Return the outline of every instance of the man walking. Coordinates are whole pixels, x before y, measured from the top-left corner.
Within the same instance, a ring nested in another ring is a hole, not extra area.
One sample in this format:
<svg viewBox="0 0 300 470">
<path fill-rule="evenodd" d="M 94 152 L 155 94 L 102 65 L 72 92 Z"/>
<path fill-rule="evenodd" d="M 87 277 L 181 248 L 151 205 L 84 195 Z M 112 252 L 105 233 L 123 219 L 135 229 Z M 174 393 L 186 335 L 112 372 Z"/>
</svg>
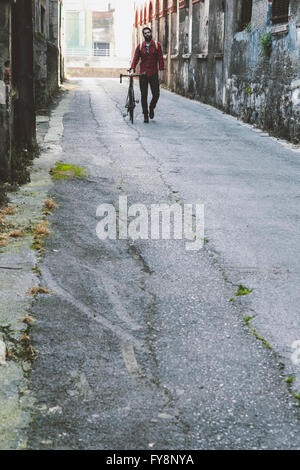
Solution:
<svg viewBox="0 0 300 470">
<path fill-rule="evenodd" d="M 139 77 L 141 94 L 141 99 L 145 123 L 149 123 L 149 116 L 152 120 L 154 117 L 154 110 L 158 101 L 160 92 L 159 89 L 159 81 L 158 70 L 164 70 L 164 62 L 162 50 L 160 43 L 153 41 L 152 36 L 152 32 L 149 27 L 145 27 L 142 32 L 145 40 L 137 46 L 131 66 L 131 73 L 133 74 L 140 59 L 141 59 L 140 70 L 141 77 Z M 149 113 L 148 110 L 148 87 L 149 83 L 152 94 L 152 99 L 150 104 Z"/>
</svg>

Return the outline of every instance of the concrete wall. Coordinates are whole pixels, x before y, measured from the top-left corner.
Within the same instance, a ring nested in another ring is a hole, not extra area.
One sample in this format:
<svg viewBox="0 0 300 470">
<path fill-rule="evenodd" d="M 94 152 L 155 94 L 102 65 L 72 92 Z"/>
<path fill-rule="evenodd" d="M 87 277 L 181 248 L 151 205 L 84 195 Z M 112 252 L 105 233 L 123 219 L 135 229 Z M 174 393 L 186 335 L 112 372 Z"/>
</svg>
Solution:
<svg viewBox="0 0 300 470">
<path fill-rule="evenodd" d="M 167 70 L 163 78 L 168 87 L 177 92 L 213 105 L 225 110 L 276 135 L 299 142 L 300 137 L 300 0 L 290 0 L 289 19 L 285 24 L 272 24 L 272 0 L 253 0 L 251 19 L 246 30 L 241 31 L 240 20 L 242 4 L 241 0 L 177 0 L 175 11 L 168 8 L 167 16 L 147 19 L 152 25 L 155 36 L 162 44 L 166 57 Z M 261 38 L 266 34 L 270 34 L 272 46 L 270 53 L 265 56 L 262 52 Z M 140 8 L 145 2 L 141 0 L 135 0 L 136 11 L 140 12 Z M 179 46 L 175 46 L 179 36 Z M 169 0 L 168 7 L 173 2 Z M 166 33 L 166 23 L 169 27 Z"/>
</svg>

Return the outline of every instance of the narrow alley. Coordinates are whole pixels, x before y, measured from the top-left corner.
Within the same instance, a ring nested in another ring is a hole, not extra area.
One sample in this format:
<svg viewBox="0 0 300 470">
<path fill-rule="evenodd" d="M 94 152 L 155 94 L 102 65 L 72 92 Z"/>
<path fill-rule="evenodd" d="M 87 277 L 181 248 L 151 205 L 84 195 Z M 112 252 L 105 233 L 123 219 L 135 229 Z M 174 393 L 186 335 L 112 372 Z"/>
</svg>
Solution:
<svg viewBox="0 0 300 470">
<path fill-rule="evenodd" d="M 27 448 L 34 449 L 299 449 L 299 407 L 286 382 L 288 376 L 296 376 L 295 387 L 300 385 L 299 367 L 292 360 L 294 342 L 300 339 L 299 310 L 299 150 L 210 107 L 163 90 L 154 120 L 145 126 L 139 107 L 134 125 L 123 115 L 127 86 L 116 79 L 84 79 L 72 81 L 52 115 L 37 166 L 49 171 L 59 162 L 63 178 L 49 177 L 47 196 L 58 206 L 48 217 L 50 234 L 44 244 L 44 256 L 38 260 L 39 282 L 50 293 L 36 296 L 29 314 L 35 320 L 30 327 L 31 342 L 38 355 L 29 378 L 27 394 L 31 396 L 31 424 L 25 429 Z M 98 205 L 106 203 L 118 207 L 119 196 L 128 196 L 128 204 L 205 204 L 205 244 L 200 251 L 186 251 L 184 240 L 100 240 L 96 235 Z M 69 173 L 63 175 L 63 165 L 71 165 Z M 80 177 L 73 177 L 74 167 L 81 170 Z M 10 274 L 16 281 L 21 274 L 17 271 Z"/>
</svg>

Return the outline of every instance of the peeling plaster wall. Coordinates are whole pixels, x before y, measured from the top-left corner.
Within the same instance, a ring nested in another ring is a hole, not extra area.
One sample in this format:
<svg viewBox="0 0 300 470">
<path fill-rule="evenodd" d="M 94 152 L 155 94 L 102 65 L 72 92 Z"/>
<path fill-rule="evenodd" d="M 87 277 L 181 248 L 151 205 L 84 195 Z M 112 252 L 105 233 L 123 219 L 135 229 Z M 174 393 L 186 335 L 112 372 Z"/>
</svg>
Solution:
<svg viewBox="0 0 300 470">
<path fill-rule="evenodd" d="M 235 34 L 232 46 L 230 73 L 226 83 L 226 110 L 231 113 L 240 117 L 247 122 L 252 123 L 278 136 L 300 142 L 300 31 L 295 20 L 300 14 L 300 5 L 295 2 L 290 2 L 293 9 L 294 15 L 290 20 L 286 31 L 280 34 L 274 34 L 274 26 L 269 22 L 270 15 L 266 16 L 267 12 L 264 8 L 264 24 L 255 20 L 263 15 L 262 9 L 263 1 L 254 2 L 253 12 L 258 11 L 254 18 L 251 32 L 240 32 Z M 260 40 L 263 35 L 270 32 L 272 37 L 272 49 L 270 57 L 264 58 L 262 54 L 262 49 Z"/>
</svg>

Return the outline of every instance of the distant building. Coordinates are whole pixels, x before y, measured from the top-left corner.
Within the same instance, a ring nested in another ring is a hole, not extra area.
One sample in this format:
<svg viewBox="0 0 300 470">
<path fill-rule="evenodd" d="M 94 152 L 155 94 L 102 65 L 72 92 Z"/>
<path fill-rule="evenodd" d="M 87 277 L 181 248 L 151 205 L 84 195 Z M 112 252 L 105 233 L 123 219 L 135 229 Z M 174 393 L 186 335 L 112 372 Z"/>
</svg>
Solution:
<svg viewBox="0 0 300 470">
<path fill-rule="evenodd" d="M 106 69 L 106 72 L 114 73 L 114 70 L 127 67 L 131 53 L 132 25 L 133 4 L 132 0 L 64 0 L 65 34 L 65 49 L 67 64 L 67 72 L 76 75 L 94 75 L 98 76 L 102 72 L 98 69 Z"/>
<path fill-rule="evenodd" d="M 105 0 L 96 2 L 84 0 L 66 0 L 64 5 L 65 11 L 65 29 L 66 33 L 65 37 L 66 55 L 77 57 L 84 56 L 88 57 L 93 56 L 114 56 L 115 52 L 114 22 L 115 0 Z"/>
</svg>

